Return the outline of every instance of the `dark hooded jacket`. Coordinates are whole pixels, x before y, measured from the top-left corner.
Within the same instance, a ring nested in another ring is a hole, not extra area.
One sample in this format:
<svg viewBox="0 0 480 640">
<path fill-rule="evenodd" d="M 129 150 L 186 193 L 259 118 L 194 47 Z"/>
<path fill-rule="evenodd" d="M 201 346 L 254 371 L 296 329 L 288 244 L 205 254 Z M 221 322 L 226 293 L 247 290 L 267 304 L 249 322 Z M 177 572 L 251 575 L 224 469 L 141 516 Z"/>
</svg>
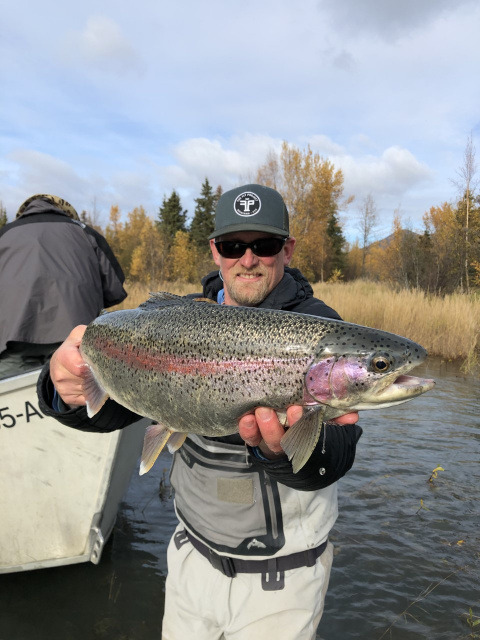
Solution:
<svg viewBox="0 0 480 640">
<path fill-rule="evenodd" d="M 50 344 L 62 342 L 76 325 L 90 323 L 103 309 L 120 303 L 127 295 L 123 287 L 124 275 L 120 266 L 106 240 L 94 229 L 69 216 L 56 206 L 40 198 L 30 202 L 20 217 L 0 229 L 0 353 L 4 351 L 9 341 L 33 344 Z"/>
<path fill-rule="evenodd" d="M 275 480 L 297 490 L 317 490 L 328 486 L 343 476 L 352 466 L 355 456 L 356 445 L 363 430 L 357 425 L 342 426 L 330 422 L 324 430 L 324 434 L 309 460 L 297 474 L 293 474 L 291 464 L 286 457 L 275 461 L 267 461 L 259 459 L 255 452 L 249 448 L 253 466 L 262 468 Z M 49 368 L 47 364 L 41 373 L 38 384 L 38 393 L 41 410 L 47 415 L 54 417 L 67 426 L 87 431 L 107 432 L 127 426 L 141 417 L 116 403 L 112 400 L 108 400 L 100 411 L 92 418 L 88 419 L 85 406 L 59 413 L 52 409 L 52 403 L 54 390 L 49 375 Z M 313 297 L 313 290 L 299 270 L 286 267 L 283 279 L 258 307 L 269 308 L 310 314 L 321 317 L 341 319 L 337 313 L 320 300 Z M 200 294 L 192 294 L 192 297 L 206 297 L 216 301 L 217 296 L 223 285 L 217 271 L 208 274 L 202 281 L 204 291 Z M 216 439 L 243 447 L 245 443 L 238 434 Z"/>
</svg>

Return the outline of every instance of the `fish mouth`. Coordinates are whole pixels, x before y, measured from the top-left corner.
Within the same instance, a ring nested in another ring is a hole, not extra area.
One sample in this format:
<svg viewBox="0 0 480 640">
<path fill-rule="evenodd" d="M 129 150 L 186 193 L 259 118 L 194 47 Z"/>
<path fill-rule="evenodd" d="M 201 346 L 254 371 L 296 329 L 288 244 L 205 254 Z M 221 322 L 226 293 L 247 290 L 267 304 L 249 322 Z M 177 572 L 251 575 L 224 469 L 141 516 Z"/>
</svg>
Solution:
<svg viewBox="0 0 480 640">
<path fill-rule="evenodd" d="M 378 392 L 377 396 L 380 400 L 383 398 L 388 401 L 403 400 L 413 398 L 430 390 L 435 386 L 435 381 L 432 379 L 424 379 L 419 377 L 406 375 L 401 374 L 390 385 Z"/>
<path fill-rule="evenodd" d="M 434 388 L 436 382 L 432 379 L 426 379 L 414 376 L 410 376 L 401 374 L 392 383 L 373 394 L 363 402 L 355 407 L 359 410 L 363 409 L 384 408 L 406 402 Z"/>
<path fill-rule="evenodd" d="M 396 386 L 404 389 L 419 388 L 424 389 L 420 392 L 422 393 L 431 389 L 435 386 L 435 381 L 432 379 L 425 379 L 414 376 L 401 375 L 394 381 L 392 386 Z"/>
</svg>

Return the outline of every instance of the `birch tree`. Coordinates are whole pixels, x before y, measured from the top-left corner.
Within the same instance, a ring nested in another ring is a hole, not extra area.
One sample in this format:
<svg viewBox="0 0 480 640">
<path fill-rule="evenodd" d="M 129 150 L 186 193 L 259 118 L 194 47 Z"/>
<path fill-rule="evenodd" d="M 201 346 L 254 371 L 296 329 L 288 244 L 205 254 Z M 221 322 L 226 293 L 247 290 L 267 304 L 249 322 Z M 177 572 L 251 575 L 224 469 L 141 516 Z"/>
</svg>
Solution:
<svg viewBox="0 0 480 640">
<path fill-rule="evenodd" d="M 363 278 L 365 275 L 365 268 L 368 248 L 373 239 L 373 233 L 378 223 L 378 211 L 373 197 L 370 192 L 363 200 L 362 204 L 359 211 L 357 227 L 360 232 L 360 244 L 362 252 L 362 261 L 361 274 Z"/>
<path fill-rule="evenodd" d="M 469 273 L 471 256 L 470 245 L 471 210 L 475 197 L 475 193 L 478 186 L 476 157 L 476 152 L 471 132 L 464 151 L 463 163 L 457 171 L 458 178 L 453 181 L 460 193 L 460 198 L 459 209 L 463 213 L 462 217 L 464 241 L 463 254 L 463 273 L 465 280 L 465 287 L 468 294 L 470 291 L 470 286 Z"/>
</svg>

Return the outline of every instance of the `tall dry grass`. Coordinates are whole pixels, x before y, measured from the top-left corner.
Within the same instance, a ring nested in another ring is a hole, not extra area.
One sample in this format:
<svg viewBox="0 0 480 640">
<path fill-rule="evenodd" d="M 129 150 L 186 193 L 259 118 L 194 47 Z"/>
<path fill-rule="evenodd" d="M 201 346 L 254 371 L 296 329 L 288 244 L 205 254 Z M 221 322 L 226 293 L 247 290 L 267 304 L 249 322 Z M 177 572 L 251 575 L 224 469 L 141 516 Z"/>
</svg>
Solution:
<svg viewBox="0 0 480 640">
<path fill-rule="evenodd" d="M 191 284 L 184 282 L 160 282 L 153 285 L 148 285 L 136 282 L 132 283 L 127 281 L 124 286 L 128 294 L 127 298 L 120 304 L 108 310 L 110 311 L 124 309 L 130 309 L 135 308 L 143 302 L 148 299 L 151 292 L 165 291 L 179 295 L 184 295 L 201 292 L 201 285 L 197 284 Z"/>
<path fill-rule="evenodd" d="M 350 283 L 317 284 L 313 287 L 315 295 L 337 311 L 345 321 L 380 329 L 404 336 L 419 343 L 426 348 L 430 355 L 440 356 L 448 360 L 459 359 L 463 360 L 464 371 L 471 371 L 480 366 L 480 297 L 455 294 L 442 298 L 428 295 L 420 291 L 402 290 L 396 291 L 386 285 L 362 281 L 355 281 Z M 165 282 L 150 286 L 139 283 L 126 283 L 126 289 L 129 295 L 126 300 L 114 309 L 134 308 L 147 299 L 151 291 L 167 291 L 181 295 L 200 291 L 200 287 L 194 284 Z"/>
<path fill-rule="evenodd" d="M 454 294 L 443 297 L 433 296 L 417 290 L 402 290 L 396 291 L 386 285 L 360 281 L 354 281 L 349 283 L 317 284 L 313 287 L 315 295 L 334 308 L 346 321 L 377 328 L 404 336 L 417 342 L 426 348 L 430 355 L 440 356 L 448 360 L 462 359 L 466 370 L 472 371 L 480 362 L 480 297 Z"/>
</svg>

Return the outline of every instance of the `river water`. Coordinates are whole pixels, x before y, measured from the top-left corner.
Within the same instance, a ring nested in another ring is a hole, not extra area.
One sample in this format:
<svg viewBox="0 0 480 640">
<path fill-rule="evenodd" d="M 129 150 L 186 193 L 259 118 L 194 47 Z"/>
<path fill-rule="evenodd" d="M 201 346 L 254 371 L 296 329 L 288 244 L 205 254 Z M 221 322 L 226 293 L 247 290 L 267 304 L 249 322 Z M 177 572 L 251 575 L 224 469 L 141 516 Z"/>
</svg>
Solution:
<svg viewBox="0 0 480 640">
<path fill-rule="evenodd" d="M 383 411 L 362 412 L 360 422 L 364 429 L 353 469 L 339 483 L 340 515 L 331 537 L 335 547 L 335 560 L 324 615 L 316 638 L 323 640 L 458 640 L 474 636 L 468 622 L 469 611 L 480 617 L 480 379 L 462 375 L 457 365 L 433 359 L 415 371 L 417 375 L 436 378 L 436 389 L 410 403 Z M 111 539 L 98 566 L 89 563 L 0 576 L 0 640 L 160 640 L 167 544 L 176 522 L 167 478 L 171 456 L 165 452 L 148 475 L 133 475 Z M 433 470 L 440 465 L 443 469 L 429 482 Z"/>
</svg>

